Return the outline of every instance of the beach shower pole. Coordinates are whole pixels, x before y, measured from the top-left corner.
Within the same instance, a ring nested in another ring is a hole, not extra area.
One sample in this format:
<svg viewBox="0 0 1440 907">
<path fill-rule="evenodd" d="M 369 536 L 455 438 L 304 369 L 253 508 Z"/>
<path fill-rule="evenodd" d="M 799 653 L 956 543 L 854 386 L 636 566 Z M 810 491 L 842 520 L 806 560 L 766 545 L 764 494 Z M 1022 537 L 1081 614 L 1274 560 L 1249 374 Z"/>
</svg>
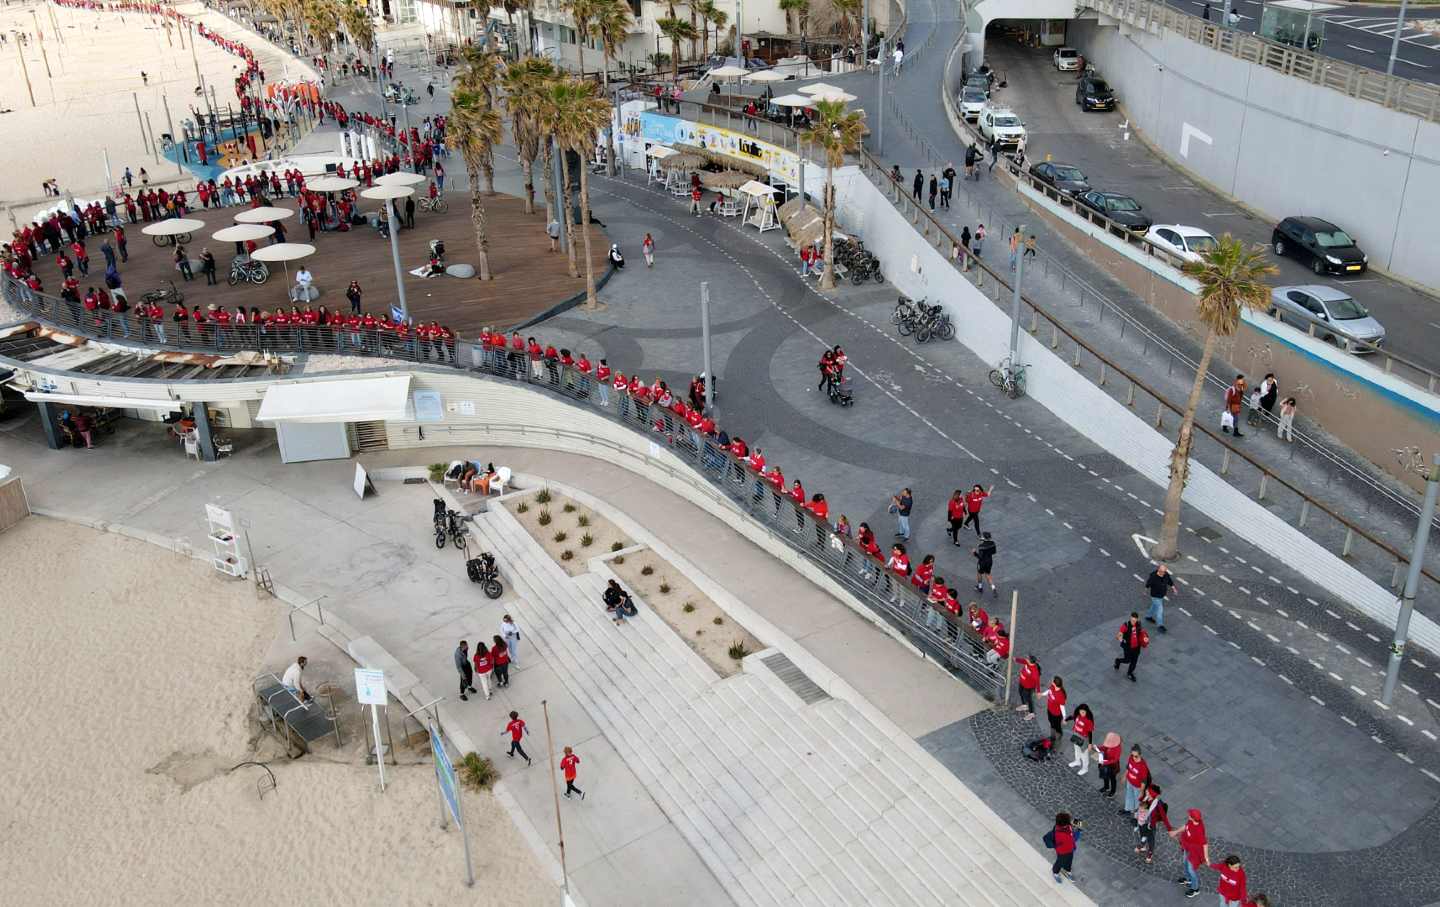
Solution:
<svg viewBox="0 0 1440 907">
<path fill-rule="evenodd" d="M 30 100 L 33 107 L 37 107 L 28 73 L 28 71 L 21 43 L 18 39 L 14 42 L 16 47 Z"/>
<path fill-rule="evenodd" d="M 183 157 L 186 157 L 186 151 L 183 143 L 183 139 L 178 136 L 174 129 L 172 116 L 168 106 L 168 95 L 162 93 L 162 102 L 166 116 L 167 126 L 173 141 L 176 145 L 179 152 L 176 157 L 177 173 L 183 176 L 184 170 L 181 161 Z"/>
<path fill-rule="evenodd" d="M 138 95 L 132 91 L 132 100 L 134 101 L 137 119 L 142 137 L 142 149 L 149 151 L 146 141 L 145 124 L 138 105 Z"/>
<path fill-rule="evenodd" d="M 558 837 L 558 843 L 562 873 L 562 891 L 568 896 L 568 871 L 566 858 L 563 825 L 560 811 L 558 785 L 555 772 L 553 739 L 552 739 L 547 700 L 542 700 L 542 709 L 546 731 L 547 755 L 550 769 L 549 773 L 551 783 Z"/>
</svg>

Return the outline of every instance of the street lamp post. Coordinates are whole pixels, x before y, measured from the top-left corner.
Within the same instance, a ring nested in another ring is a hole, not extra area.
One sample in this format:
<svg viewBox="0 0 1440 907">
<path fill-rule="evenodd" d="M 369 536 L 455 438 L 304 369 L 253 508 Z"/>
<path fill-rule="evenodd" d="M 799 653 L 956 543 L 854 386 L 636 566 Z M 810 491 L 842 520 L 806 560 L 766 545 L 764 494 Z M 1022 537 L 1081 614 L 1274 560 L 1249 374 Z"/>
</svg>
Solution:
<svg viewBox="0 0 1440 907">
<path fill-rule="evenodd" d="M 1436 453 L 1425 476 L 1427 481 L 1425 498 L 1420 513 L 1410 555 L 1410 560 L 1390 652 L 1381 698 L 1381 702 L 1388 707 L 1391 703 L 1408 637 L 1408 629 L 1413 611 L 1430 529 L 1436 509 L 1437 499 L 1440 495 L 1440 453 Z"/>
<path fill-rule="evenodd" d="M 1387 76 L 1393 76 L 1401 35 L 1405 25 L 1405 19 L 1409 0 L 1401 0 L 1396 29 L 1392 39 L 1392 45 L 1386 71 Z"/>
<path fill-rule="evenodd" d="M 401 262 L 398 246 L 399 225 L 394 205 L 398 199 L 410 196 L 414 191 L 412 187 L 394 184 L 381 184 L 365 190 L 360 193 L 362 197 L 382 201 L 385 206 L 397 293 L 402 322 L 408 319 L 408 307 L 403 280 L 404 271 Z"/>
<path fill-rule="evenodd" d="M 714 393 L 715 381 L 712 368 L 711 357 L 711 340 L 709 302 L 709 282 L 701 282 L 700 289 L 700 301 L 702 328 L 702 359 L 705 378 L 705 402 L 706 412 L 711 418 L 715 418 L 714 405 Z"/>
<path fill-rule="evenodd" d="M 1011 371 L 1019 368 L 1018 346 L 1022 303 L 1022 293 L 1021 286 L 1023 277 L 1024 261 L 1024 252 L 1023 243 L 1016 250 L 1016 268 L 1012 299 L 1010 336 L 1009 343 L 1010 361 Z M 1023 235 L 1024 225 L 1020 225 L 1017 229 L 1020 235 Z"/>
</svg>

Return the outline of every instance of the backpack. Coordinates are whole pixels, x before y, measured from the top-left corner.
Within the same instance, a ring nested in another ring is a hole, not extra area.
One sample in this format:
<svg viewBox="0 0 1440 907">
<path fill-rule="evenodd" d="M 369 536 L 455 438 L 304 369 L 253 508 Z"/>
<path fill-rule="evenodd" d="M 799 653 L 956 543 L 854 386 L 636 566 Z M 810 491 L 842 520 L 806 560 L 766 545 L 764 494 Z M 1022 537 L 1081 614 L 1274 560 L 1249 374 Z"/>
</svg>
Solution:
<svg viewBox="0 0 1440 907">
<path fill-rule="evenodd" d="M 1049 849 L 1054 849 L 1056 845 L 1054 830 L 1053 828 L 1049 831 L 1047 831 L 1043 837 L 1044 846 Z"/>
<path fill-rule="evenodd" d="M 1042 762 L 1047 760 L 1051 754 L 1053 746 L 1053 740 L 1049 737 L 1041 737 L 1030 741 L 1022 745 L 1022 754 L 1033 761 Z"/>
</svg>

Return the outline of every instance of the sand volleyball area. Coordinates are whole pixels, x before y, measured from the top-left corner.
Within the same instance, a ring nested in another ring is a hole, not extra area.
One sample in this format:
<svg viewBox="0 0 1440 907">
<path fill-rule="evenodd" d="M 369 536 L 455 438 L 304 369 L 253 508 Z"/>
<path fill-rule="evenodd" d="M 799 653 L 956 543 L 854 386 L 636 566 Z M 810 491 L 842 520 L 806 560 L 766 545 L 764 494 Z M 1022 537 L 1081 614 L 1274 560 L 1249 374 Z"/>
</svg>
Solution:
<svg viewBox="0 0 1440 907">
<path fill-rule="evenodd" d="M 439 905 L 474 900 L 520 906 L 558 904 L 560 899 L 504 810 L 488 792 L 465 793 L 477 886 L 466 889 L 458 833 L 440 831 L 433 771 L 421 750 L 400 749 L 400 766 L 387 768 L 388 791 L 380 793 L 374 767 L 364 764 L 357 707 L 348 693 L 340 697 L 346 746 L 323 745 L 299 760 L 288 760 L 256 719 L 249 694 L 251 677 L 289 657 L 290 637 L 274 600 L 257 598 L 250 583 L 222 580 L 205 564 L 152 545 L 34 515 L 0 535 L 0 635 L 7 649 L 0 671 L 8 780 L 0 789 L 0 874 L 9 904 L 284 904 Z M 338 676 L 349 663 L 314 636 L 303 641 L 321 670 Z M 244 760 L 267 762 L 277 789 L 259 797 L 256 766 L 229 771 Z"/>
<path fill-rule="evenodd" d="M 193 42 L 172 26 L 168 34 L 160 17 L 130 12 L 101 12 L 30 2 L 0 8 L 0 28 L 10 39 L 0 48 L 0 110 L 0 126 L 7 140 L 0 144 L 0 202 L 43 200 L 41 182 L 55 177 L 62 189 L 83 197 L 95 194 L 105 186 L 104 152 L 108 149 L 113 177 L 118 180 L 128 164 L 136 174 L 143 165 L 155 182 L 181 176 L 174 163 L 147 152 L 140 125 L 146 114 L 157 140 L 163 132 L 178 135 L 192 107 L 205 108 L 197 94 L 196 64 L 207 85 L 213 85 L 217 103 L 236 105 L 234 78 L 245 68 L 242 60 L 203 38 Z M 175 9 L 225 36 L 246 43 L 256 55 L 269 81 L 314 79 L 314 72 L 266 41 L 198 3 L 177 4 Z M 22 55 L 36 104 L 32 107 L 21 65 Z M 16 32 L 29 34 L 29 43 L 20 47 Z"/>
</svg>

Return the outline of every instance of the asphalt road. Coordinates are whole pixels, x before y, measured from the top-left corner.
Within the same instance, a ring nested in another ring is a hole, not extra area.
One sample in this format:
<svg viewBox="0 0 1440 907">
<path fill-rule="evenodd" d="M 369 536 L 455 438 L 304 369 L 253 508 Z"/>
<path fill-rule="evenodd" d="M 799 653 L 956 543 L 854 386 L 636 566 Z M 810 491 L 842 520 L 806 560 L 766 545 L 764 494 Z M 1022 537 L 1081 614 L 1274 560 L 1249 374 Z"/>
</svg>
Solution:
<svg viewBox="0 0 1440 907">
<path fill-rule="evenodd" d="M 1074 74 L 1055 71 L 1049 48 L 1025 48 L 998 35 L 987 42 L 987 60 L 1009 81 L 999 94 L 1022 117 L 1029 135 L 1028 154 L 1036 162 L 1048 155 L 1081 168 L 1095 187 L 1132 195 L 1158 223 L 1187 224 L 1217 235 L 1228 232 L 1249 242 L 1269 243 L 1274 223 L 1258 219 L 1175 170 L 1132 135 L 1127 142 L 1119 125 L 1126 119 L 1120 112 L 1081 112 L 1074 102 Z M 1276 285 L 1323 284 L 1341 287 L 1367 306 L 1387 328 L 1386 348 L 1433 370 L 1440 370 L 1440 300 L 1372 271 L 1355 278 L 1318 277 L 1296 259 L 1271 257 L 1280 273 L 1273 281 Z M 1104 60 L 1095 60 L 1096 67 L 1104 75 Z"/>
<path fill-rule="evenodd" d="M 1324 19 L 1322 54 L 1333 58 L 1383 72 L 1387 67 L 1398 17 L 1398 7 L 1374 6 L 1335 3 L 1333 9 L 1317 13 L 1315 19 Z M 1440 83 L 1440 30 L 1429 32 L 1410 23 L 1420 20 L 1440 18 L 1440 11 L 1412 8 L 1407 13 L 1407 24 L 1402 33 L 1394 71 L 1396 76 L 1428 83 Z M 1254 33 L 1259 27 L 1263 4 L 1257 0 L 1235 0 L 1233 7 L 1241 16 L 1240 29 Z M 1219 22 L 1224 0 L 1208 3 L 1203 0 L 1164 0 L 1167 4 L 1188 13 L 1200 15 L 1207 4 L 1212 7 L 1212 20 Z"/>
</svg>

